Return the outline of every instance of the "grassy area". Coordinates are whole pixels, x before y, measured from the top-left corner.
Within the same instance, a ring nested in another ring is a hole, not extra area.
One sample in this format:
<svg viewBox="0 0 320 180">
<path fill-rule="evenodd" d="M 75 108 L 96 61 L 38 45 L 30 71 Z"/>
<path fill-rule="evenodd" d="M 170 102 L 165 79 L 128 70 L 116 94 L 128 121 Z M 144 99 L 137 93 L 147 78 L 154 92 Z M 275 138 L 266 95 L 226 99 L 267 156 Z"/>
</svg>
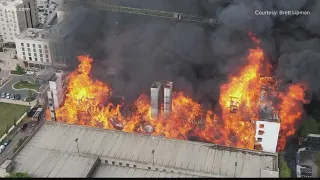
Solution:
<svg viewBox="0 0 320 180">
<path fill-rule="evenodd" d="M 32 83 L 31 83 L 27 81 L 20 81 L 16 83 L 12 86 L 16 89 L 24 89 L 22 88 L 28 89 L 32 89 L 38 91 L 40 87 L 39 85 Z"/>
<path fill-rule="evenodd" d="M 26 73 L 24 72 L 11 70 L 10 73 L 13 74 L 18 75 L 22 75 Z"/>
<path fill-rule="evenodd" d="M 0 136 L 2 136 L 6 131 L 7 125 L 9 128 L 14 124 L 14 120 L 18 121 L 17 120 L 30 108 L 27 106 L 19 105 L 4 103 L 0 102 Z"/>
</svg>

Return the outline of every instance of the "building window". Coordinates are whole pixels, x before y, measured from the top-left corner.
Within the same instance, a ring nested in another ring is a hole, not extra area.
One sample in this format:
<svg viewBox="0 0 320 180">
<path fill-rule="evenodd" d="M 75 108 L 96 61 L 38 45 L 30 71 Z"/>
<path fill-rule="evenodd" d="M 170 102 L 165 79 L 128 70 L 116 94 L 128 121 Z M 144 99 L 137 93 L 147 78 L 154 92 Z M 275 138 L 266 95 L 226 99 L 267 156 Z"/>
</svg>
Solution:
<svg viewBox="0 0 320 180">
<path fill-rule="evenodd" d="M 41 47 L 40 43 L 39 45 L 38 45 L 40 49 Z"/>
<path fill-rule="evenodd" d="M 258 138 L 257 142 L 258 140 L 258 142 L 262 142 L 262 138 Z"/>
<path fill-rule="evenodd" d="M 27 47 L 30 47 L 29 43 L 27 43 Z"/>
<path fill-rule="evenodd" d="M 37 56 L 36 52 L 35 54 L 34 52 L 34 56 Z"/>
<path fill-rule="evenodd" d="M 264 124 L 260 124 L 259 127 L 260 128 L 264 128 Z"/>
<path fill-rule="evenodd" d="M 119 165 L 121 166 L 122 164 L 120 161 Z"/>
<path fill-rule="evenodd" d="M 112 164 L 115 165 L 115 161 L 112 161 Z"/>
<path fill-rule="evenodd" d="M 40 49 L 39 48 L 39 52 L 42 53 L 42 50 Z"/>
<path fill-rule="evenodd" d="M 36 52 L 36 49 L 33 49 L 34 52 Z"/>
<path fill-rule="evenodd" d="M 43 62 L 43 58 L 40 58 L 40 61 Z"/>
<path fill-rule="evenodd" d="M 21 43 L 21 46 L 24 46 L 24 43 Z"/>
<path fill-rule="evenodd" d="M 33 48 L 35 48 L 35 44 L 33 44 Z"/>
<path fill-rule="evenodd" d="M 47 49 L 47 45 L 44 45 L 45 49 Z"/>
<path fill-rule="evenodd" d="M 31 53 L 28 53 L 29 56 L 31 56 Z"/>
<path fill-rule="evenodd" d="M 30 52 L 30 48 L 27 48 L 27 51 Z"/>
<path fill-rule="evenodd" d="M 258 135 L 263 135 L 264 133 L 264 131 L 260 130 L 258 131 Z"/>
<path fill-rule="evenodd" d="M 40 57 L 43 57 L 43 54 L 40 54 Z"/>
<path fill-rule="evenodd" d="M 23 55 L 25 55 L 25 52 L 22 52 Z"/>
<path fill-rule="evenodd" d="M 46 58 L 49 58 L 48 55 L 49 54 L 46 54 Z"/>
<path fill-rule="evenodd" d="M 37 58 L 35 58 L 35 61 L 37 61 Z"/>
<path fill-rule="evenodd" d="M 46 60 L 49 64 L 49 59 L 47 59 Z"/>
<path fill-rule="evenodd" d="M 25 50 L 22 46 L 22 51 L 26 51 Z"/>
<path fill-rule="evenodd" d="M 23 56 L 23 59 L 26 60 L 26 56 Z"/>
<path fill-rule="evenodd" d="M 32 59 L 30 56 L 29 58 L 30 62 Z"/>
<path fill-rule="evenodd" d="M 48 50 L 45 50 L 45 53 L 48 53 Z"/>
</svg>

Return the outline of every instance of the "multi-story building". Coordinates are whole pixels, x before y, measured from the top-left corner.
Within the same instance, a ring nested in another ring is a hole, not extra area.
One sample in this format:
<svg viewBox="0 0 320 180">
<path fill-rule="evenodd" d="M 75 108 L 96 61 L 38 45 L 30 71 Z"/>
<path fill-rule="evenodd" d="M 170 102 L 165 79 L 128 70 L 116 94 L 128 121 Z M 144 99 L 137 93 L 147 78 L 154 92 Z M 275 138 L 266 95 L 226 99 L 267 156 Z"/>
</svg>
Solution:
<svg viewBox="0 0 320 180">
<path fill-rule="evenodd" d="M 68 38 L 75 28 L 77 27 L 78 23 L 76 20 L 81 20 L 84 16 L 84 14 L 80 12 L 73 14 L 59 23 L 54 26 L 50 29 L 41 29 L 29 28 L 25 30 L 15 38 L 16 47 L 18 60 L 21 60 L 28 67 L 45 68 L 52 65 L 55 66 L 61 66 L 68 65 L 68 59 L 73 58 L 70 54 L 73 47 L 68 43 L 70 42 Z"/>
<path fill-rule="evenodd" d="M 15 43 L 16 43 L 17 56 L 19 60 L 23 61 L 27 67 L 32 67 L 44 69 L 48 66 L 52 65 L 53 59 L 52 60 L 51 49 L 51 40 L 50 33 L 46 30 L 40 29 L 28 28 L 16 37 Z"/>
<path fill-rule="evenodd" d="M 261 77 L 261 81 L 262 85 L 260 93 L 260 102 L 259 113 L 260 119 L 256 123 L 255 141 L 256 141 L 254 148 L 265 152 L 270 152 L 275 153 L 277 149 L 278 140 L 280 129 L 280 119 L 278 115 L 277 111 L 274 107 L 272 99 L 275 97 L 275 93 L 274 89 L 276 84 L 276 80 L 271 77 Z"/>
<path fill-rule="evenodd" d="M 37 25 L 38 21 L 37 4 L 36 0 L 0 0 L 0 35 L 3 42 L 4 43 L 14 43 L 15 41 L 15 37 L 18 35 L 27 28 L 33 28 Z"/>
<path fill-rule="evenodd" d="M 51 119 L 54 120 L 55 120 L 55 109 L 61 107 L 59 106 L 63 103 L 65 90 L 63 74 L 63 71 L 59 70 L 61 71 L 57 71 L 53 77 L 49 80 L 49 85 L 50 89 L 47 92 L 48 98 L 48 102 L 50 113 Z"/>
</svg>

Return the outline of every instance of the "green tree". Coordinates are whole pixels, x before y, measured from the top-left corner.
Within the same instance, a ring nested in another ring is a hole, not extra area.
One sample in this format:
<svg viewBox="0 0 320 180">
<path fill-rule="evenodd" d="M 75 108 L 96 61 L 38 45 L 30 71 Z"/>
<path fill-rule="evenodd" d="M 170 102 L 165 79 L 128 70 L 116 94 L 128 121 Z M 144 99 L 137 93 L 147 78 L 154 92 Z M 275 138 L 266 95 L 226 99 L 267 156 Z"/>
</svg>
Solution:
<svg viewBox="0 0 320 180">
<path fill-rule="evenodd" d="M 308 135 L 309 134 L 315 134 L 319 133 L 318 130 L 318 126 L 317 122 L 314 118 L 310 117 L 307 119 L 303 121 L 305 122 L 303 122 L 301 127 L 300 128 L 299 132 L 300 136 L 304 136 L 304 137 Z"/>
<path fill-rule="evenodd" d="M 284 155 L 279 155 L 279 164 L 280 178 L 290 178 L 291 176 L 291 171 L 287 165 L 287 164 L 283 156 Z"/>
<path fill-rule="evenodd" d="M 24 73 L 24 69 L 19 65 L 17 63 L 16 68 L 16 72 L 23 74 Z"/>
<path fill-rule="evenodd" d="M 27 173 L 23 173 L 18 172 L 14 173 L 11 173 L 7 176 L 4 178 L 29 178 L 28 174 Z"/>
</svg>

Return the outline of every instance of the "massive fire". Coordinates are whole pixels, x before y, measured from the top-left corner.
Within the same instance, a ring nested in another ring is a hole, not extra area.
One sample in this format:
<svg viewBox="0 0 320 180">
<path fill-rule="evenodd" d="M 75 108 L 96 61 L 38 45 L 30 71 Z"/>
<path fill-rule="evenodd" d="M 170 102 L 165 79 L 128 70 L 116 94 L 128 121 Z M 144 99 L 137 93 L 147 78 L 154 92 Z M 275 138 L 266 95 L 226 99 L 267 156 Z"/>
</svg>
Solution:
<svg viewBox="0 0 320 180">
<path fill-rule="evenodd" d="M 194 139 L 205 142 L 242 148 L 253 149 L 255 142 L 255 121 L 259 119 L 259 98 L 263 79 L 260 74 L 268 75 L 270 64 L 265 60 L 263 51 L 258 45 L 260 41 L 249 32 L 249 35 L 257 47 L 250 49 L 247 58 L 247 65 L 238 73 L 230 76 L 228 82 L 224 84 L 220 87 L 219 112 L 213 112 L 213 110 L 206 110 L 202 109 L 201 105 L 185 95 L 181 92 L 177 92 L 173 94 L 173 108 L 169 118 L 164 119 L 163 110 L 158 119 L 151 119 L 151 109 L 149 96 L 142 94 L 136 101 L 133 107 L 127 108 L 124 114 L 125 104 L 120 104 L 114 105 L 109 101 L 112 94 L 111 88 L 105 83 L 90 78 L 91 63 L 94 60 L 88 56 L 78 56 L 80 63 L 77 69 L 68 76 L 68 83 L 66 95 L 64 103 L 62 107 L 56 110 L 56 120 L 62 122 L 99 127 L 107 129 L 116 129 L 128 132 L 148 133 L 157 136 L 162 136 L 170 138 L 187 139 Z M 277 107 L 281 122 L 281 127 L 278 146 L 278 151 L 283 150 L 288 136 L 292 136 L 295 132 L 294 124 L 302 116 L 302 109 L 295 102 L 300 101 L 305 102 L 304 97 L 304 91 L 300 85 L 291 85 L 286 92 L 277 94 L 279 102 Z"/>
</svg>

